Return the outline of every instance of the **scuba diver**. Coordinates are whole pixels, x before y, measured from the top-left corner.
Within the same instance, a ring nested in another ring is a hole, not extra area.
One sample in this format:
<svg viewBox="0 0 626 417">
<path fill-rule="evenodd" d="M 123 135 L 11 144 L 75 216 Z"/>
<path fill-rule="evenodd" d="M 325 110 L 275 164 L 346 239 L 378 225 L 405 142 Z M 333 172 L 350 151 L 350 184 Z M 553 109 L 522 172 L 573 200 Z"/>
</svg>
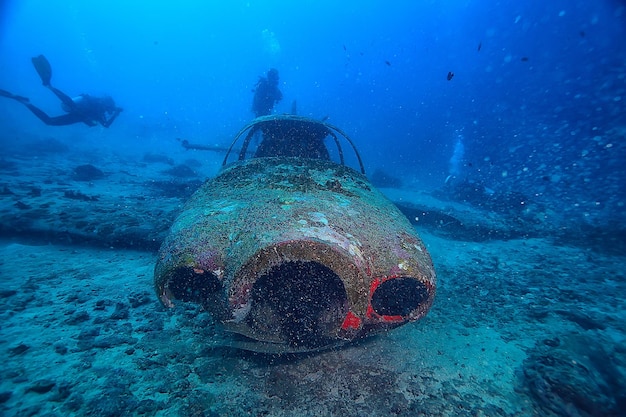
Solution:
<svg viewBox="0 0 626 417">
<path fill-rule="evenodd" d="M 42 110 L 30 103 L 29 99 L 25 97 L 13 94 L 5 90 L 0 89 L 0 96 L 15 100 L 23 104 L 36 116 L 47 125 L 56 126 L 68 125 L 78 123 L 84 123 L 90 126 L 96 126 L 98 123 L 107 129 L 124 109 L 116 106 L 114 100 L 109 96 L 101 97 L 94 97 L 86 94 L 82 94 L 75 98 L 71 98 L 61 91 L 51 85 L 52 70 L 48 60 L 42 55 L 39 56 L 32 58 L 32 62 L 42 81 L 43 85 L 51 90 L 61 101 L 62 108 L 67 114 L 54 117 L 50 117 Z"/>
<path fill-rule="evenodd" d="M 278 70 L 272 68 L 268 70 L 266 77 L 260 76 L 255 88 L 252 107 L 255 117 L 265 116 L 271 114 L 275 103 L 278 103 L 282 98 L 282 94 L 278 87 L 279 77 Z"/>
</svg>

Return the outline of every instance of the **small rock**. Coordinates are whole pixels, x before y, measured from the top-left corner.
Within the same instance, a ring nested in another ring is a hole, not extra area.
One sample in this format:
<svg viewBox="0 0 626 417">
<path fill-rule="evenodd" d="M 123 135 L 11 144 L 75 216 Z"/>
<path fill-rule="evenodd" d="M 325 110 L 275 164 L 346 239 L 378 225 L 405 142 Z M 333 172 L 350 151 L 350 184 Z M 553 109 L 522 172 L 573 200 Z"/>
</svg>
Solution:
<svg viewBox="0 0 626 417">
<path fill-rule="evenodd" d="M 81 340 L 90 339 L 100 335 L 100 328 L 98 327 L 90 327 L 92 328 L 87 328 L 83 329 L 77 337 L 78 340 Z"/>
<path fill-rule="evenodd" d="M 15 290 L 0 290 L 0 298 L 7 298 L 17 294 L 17 291 Z"/>
<path fill-rule="evenodd" d="M 168 175 L 179 178 L 184 178 L 197 177 L 198 175 L 194 170 L 189 167 L 185 165 L 177 165 L 170 169 L 163 171 L 162 172 Z"/>
<path fill-rule="evenodd" d="M 9 400 L 12 395 L 12 392 L 10 391 L 3 391 L 5 392 L 0 392 L 0 404 L 2 404 Z"/>
<path fill-rule="evenodd" d="M 100 327 L 92 327 L 83 330 L 76 336 L 77 344 L 77 348 L 82 351 L 86 351 L 92 349 L 95 338 L 100 334 Z"/>
<path fill-rule="evenodd" d="M 104 299 L 99 299 L 101 300 L 97 300 L 94 307 L 94 310 L 105 310 L 107 306 L 112 305 L 112 303 L 110 300 Z"/>
<path fill-rule="evenodd" d="M 129 295 L 128 299 L 130 304 L 132 308 L 136 308 L 142 305 L 149 304 L 152 300 L 151 294 L 150 294 L 146 292 L 141 292 L 143 293 L 133 293 Z"/>
<path fill-rule="evenodd" d="M 33 392 L 37 393 L 42 394 L 49 392 L 56 384 L 54 381 L 47 379 L 43 379 L 35 382 L 34 384 L 27 388 L 26 392 Z"/>
<path fill-rule="evenodd" d="M 20 344 L 8 350 L 11 356 L 15 356 L 20 355 L 24 353 L 31 347 L 23 343 L 20 343 Z"/>
<path fill-rule="evenodd" d="M 68 349 L 66 345 L 60 343 L 56 343 L 54 346 L 54 348 L 55 352 L 61 355 L 65 355 L 68 351 Z"/>
<path fill-rule="evenodd" d="M 86 311 L 82 310 L 81 311 L 77 311 L 64 322 L 67 324 L 72 325 L 76 325 L 84 322 L 89 320 L 90 318 L 89 314 Z"/>
<path fill-rule="evenodd" d="M 49 397 L 51 401 L 60 402 L 65 401 L 71 394 L 72 385 L 68 382 L 63 382 L 57 385 L 57 389 L 53 396 Z"/>
<path fill-rule="evenodd" d="M 139 333 L 145 333 L 158 332 L 164 329 L 164 323 L 162 319 L 154 318 L 156 319 L 151 319 L 145 323 L 144 323 L 136 328 L 135 331 Z"/>
<path fill-rule="evenodd" d="M 79 181 L 91 181 L 103 178 L 105 175 L 101 170 L 90 164 L 82 165 L 75 167 L 73 175 L 73 179 Z"/>
<path fill-rule="evenodd" d="M 557 337 L 556 337 L 552 339 L 544 339 L 543 342 L 546 345 L 552 347 L 558 347 L 560 344 L 560 339 Z"/>
<path fill-rule="evenodd" d="M 118 320 L 127 319 L 129 316 L 129 306 L 123 303 L 117 303 L 115 309 L 115 311 L 111 314 L 110 319 Z"/>
</svg>

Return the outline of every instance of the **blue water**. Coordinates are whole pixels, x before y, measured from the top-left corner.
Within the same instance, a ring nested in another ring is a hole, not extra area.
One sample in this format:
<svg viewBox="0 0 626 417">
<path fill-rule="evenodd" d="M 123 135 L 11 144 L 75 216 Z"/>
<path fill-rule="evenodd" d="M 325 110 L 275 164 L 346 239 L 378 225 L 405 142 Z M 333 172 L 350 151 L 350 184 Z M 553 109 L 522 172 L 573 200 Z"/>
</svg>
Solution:
<svg viewBox="0 0 626 417">
<path fill-rule="evenodd" d="M 564 159 L 561 167 L 584 162 L 581 151 L 598 151 L 588 137 L 600 136 L 623 117 L 626 99 L 623 76 L 626 31 L 623 4 L 617 1 L 485 2 L 480 1 L 422 2 L 348 2 L 344 7 L 331 2 L 305 4 L 285 2 L 106 2 L 4 2 L 0 60 L 0 86 L 55 112 L 59 101 L 41 87 L 29 58 L 43 53 L 52 63 L 54 85 L 71 94 L 110 94 L 126 110 L 114 126 L 114 132 L 137 135 L 133 145 L 142 150 L 148 132 L 156 131 L 199 139 L 232 136 L 250 116 L 251 91 L 258 77 L 271 67 L 279 68 L 284 98 L 275 111 L 289 113 L 292 101 L 297 99 L 299 114 L 325 117 L 356 137 L 367 161 L 404 176 L 431 179 L 434 185 L 445 178 L 458 131 L 466 137 L 466 156 L 475 171 L 497 164 L 510 175 L 526 167 L 530 176 L 548 175 L 550 170 L 537 171 L 543 162 L 552 163 L 555 152 Z M 20 126 L 37 124 L 28 112 L 7 101 L 0 103 L 4 113 L 10 112 Z M 606 157 L 618 159 L 624 155 L 622 148 L 607 153 Z M 606 177 L 604 172 L 592 170 L 592 181 Z M 455 73 L 452 80 L 445 79 L 449 71 Z M 551 155 L 547 161 L 541 160 L 546 151 Z M 513 156 L 510 148 L 520 148 Z"/>
<path fill-rule="evenodd" d="M 431 193 L 441 199 L 503 216 L 513 232 L 474 237 L 477 242 L 503 238 L 546 238 L 581 251 L 562 274 L 542 270 L 556 254 L 537 255 L 536 272 L 566 280 L 584 280 L 573 267 L 581 258 L 597 267 L 596 279 L 611 274 L 617 283 L 600 293 L 614 297 L 603 309 L 617 315 L 623 303 L 623 269 L 616 263 L 608 273 L 595 256 L 617 256 L 622 262 L 626 246 L 626 3 L 616 0 L 484 1 L 223 1 L 9 1 L 0 1 L 0 89 L 25 97 L 51 115 L 63 114 L 59 100 L 41 84 L 30 59 L 43 53 L 52 65 L 54 85 L 72 97 L 82 93 L 111 96 L 124 110 L 108 129 L 81 124 L 60 127 L 46 126 L 18 102 L 0 96 L 0 187 L 7 207 L 26 213 L 15 194 L 20 182 L 36 189 L 41 176 L 11 175 L 15 162 L 5 156 L 44 158 L 51 150 L 31 145 L 52 142 L 84 153 L 85 158 L 73 165 L 89 163 L 128 171 L 147 154 L 170 155 L 177 164 L 194 157 L 203 164 L 199 177 L 210 177 L 218 171 L 221 158 L 188 153 L 180 147 L 180 140 L 227 147 L 238 130 L 253 119 L 251 104 L 256 81 L 271 68 L 278 68 L 283 99 L 275 106 L 274 113 L 289 113 L 295 100 L 299 115 L 323 119 L 345 131 L 357 143 L 369 174 L 378 173 L 376 185 Z M 623 348 L 612 346 L 621 355 L 605 378 L 612 392 L 623 392 L 626 370 Z M 551 409 L 555 415 L 605 415 L 570 398 L 571 405 Z M 509 277 L 532 275 L 531 271 L 521 272 L 502 259 L 488 273 L 513 267 Z M 538 415 L 534 408 L 517 405 L 501 415 Z M 455 266 L 435 265 L 452 289 Z M 445 244 L 435 244 L 435 258 L 444 263 Z M 65 230 L 54 213 L 53 220 L 41 217 L 41 222 Z M 88 195 L 107 195 L 101 188 L 89 190 L 91 185 L 79 190 Z M 609 340 L 624 341 L 623 327 Z M 451 231 L 446 238 L 470 239 Z M 559 307 L 563 317 L 575 304 Z M 223 414 L 219 406 L 205 415 Z M 552 347 L 551 336 L 538 337 Z M 164 399 L 158 412 L 168 414 Z M 593 286 L 579 291 L 588 297 Z M 402 409 L 398 415 L 411 415 L 410 409 Z M 534 289 L 543 286 L 529 277 Z M 47 180 L 60 173 L 50 169 Z M 81 416 L 81 407 L 68 409 Z M 5 334 L 1 340 L 17 344 Z M 2 221 L 13 224 L 19 216 Z"/>
</svg>

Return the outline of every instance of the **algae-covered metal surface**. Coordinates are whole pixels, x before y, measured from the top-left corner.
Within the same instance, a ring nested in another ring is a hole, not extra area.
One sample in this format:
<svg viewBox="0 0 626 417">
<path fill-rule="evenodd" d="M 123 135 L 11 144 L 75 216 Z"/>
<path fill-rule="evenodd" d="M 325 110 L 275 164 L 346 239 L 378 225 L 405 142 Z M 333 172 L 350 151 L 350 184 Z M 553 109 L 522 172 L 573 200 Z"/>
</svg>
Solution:
<svg viewBox="0 0 626 417">
<path fill-rule="evenodd" d="M 156 291 L 165 306 L 173 306 L 176 299 L 200 303 L 229 329 L 250 339 L 246 349 L 281 352 L 319 349 L 392 328 L 423 317 L 432 304 L 435 292 L 435 274 L 429 254 L 409 222 L 399 210 L 367 181 L 365 176 L 348 167 L 324 160 L 280 157 L 242 160 L 226 168 L 215 178 L 207 181 L 189 200 L 171 228 L 171 233 L 161 247 L 155 271 Z"/>
</svg>

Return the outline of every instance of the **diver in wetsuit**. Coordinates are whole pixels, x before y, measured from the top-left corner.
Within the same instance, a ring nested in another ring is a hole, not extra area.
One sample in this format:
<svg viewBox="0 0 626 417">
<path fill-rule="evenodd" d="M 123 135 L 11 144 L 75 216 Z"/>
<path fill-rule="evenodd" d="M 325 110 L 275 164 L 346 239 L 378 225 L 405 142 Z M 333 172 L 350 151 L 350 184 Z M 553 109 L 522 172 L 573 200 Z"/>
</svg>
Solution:
<svg viewBox="0 0 626 417">
<path fill-rule="evenodd" d="M 260 76 L 255 88 L 252 107 L 255 117 L 265 116 L 271 114 L 275 104 L 282 100 L 282 94 L 278 87 L 279 77 L 278 70 L 271 68 L 267 73 L 266 77 Z"/>
<path fill-rule="evenodd" d="M 0 90 L 0 96 L 13 99 L 23 104 L 34 114 L 47 125 L 57 126 L 68 125 L 78 123 L 84 123 L 90 126 L 95 126 L 99 124 L 107 128 L 111 125 L 123 109 L 116 106 L 114 100 L 109 96 L 101 97 L 94 97 L 86 94 L 82 94 L 75 98 L 71 98 L 61 91 L 51 85 L 52 70 L 48 60 L 42 55 L 32 58 L 32 62 L 40 77 L 44 86 L 48 88 L 61 100 L 63 110 L 68 113 L 60 116 L 52 117 L 48 116 L 45 112 L 32 104 L 28 98 L 16 95 L 4 90 Z"/>
</svg>

